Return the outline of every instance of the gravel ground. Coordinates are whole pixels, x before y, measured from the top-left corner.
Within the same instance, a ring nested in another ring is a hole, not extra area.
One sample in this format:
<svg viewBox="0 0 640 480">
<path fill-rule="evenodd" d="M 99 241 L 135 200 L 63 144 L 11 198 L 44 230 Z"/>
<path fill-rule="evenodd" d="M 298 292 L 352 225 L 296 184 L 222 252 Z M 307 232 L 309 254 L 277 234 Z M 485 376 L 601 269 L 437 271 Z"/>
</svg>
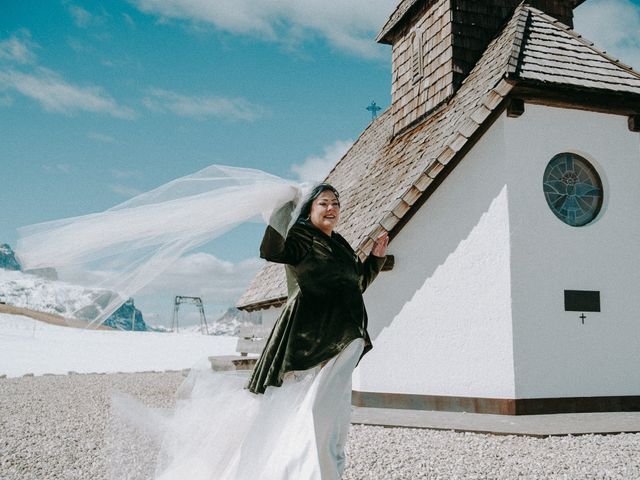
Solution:
<svg viewBox="0 0 640 480">
<path fill-rule="evenodd" d="M 640 479 L 640 434 L 596 435 L 539 438 L 489 435 L 420 429 L 388 428 L 356 425 L 351 428 L 349 440 L 349 463 L 343 480 L 440 479 Z M 106 479 L 105 466 L 102 456 L 105 429 L 108 419 L 110 392 L 116 390 L 133 394 L 149 405 L 166 407 L 172 404 L 174 391 L 184 378 L 180 372 L 26 377 L 15 379 L 0 379 L 0 480 L 86 479 Z"/>
</svg>

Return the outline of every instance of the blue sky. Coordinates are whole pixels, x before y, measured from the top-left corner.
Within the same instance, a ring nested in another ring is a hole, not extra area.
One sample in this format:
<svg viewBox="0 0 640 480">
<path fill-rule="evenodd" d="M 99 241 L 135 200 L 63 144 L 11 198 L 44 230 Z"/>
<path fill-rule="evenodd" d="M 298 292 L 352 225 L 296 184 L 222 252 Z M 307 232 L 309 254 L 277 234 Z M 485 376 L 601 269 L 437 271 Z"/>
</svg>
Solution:
<svg viewBox="0 0 640 480">
<path fill-rule="evenodd" d="M 336 161 L 371 120 L 365 108 L 373 99 L 385 109 L 390 103 L 390 46 L 375 44 L 373 39 L 398 0 L 307 1 L 225 0 L 134 0 L 128 1 L 0 0 L 0 166 L 2 170 L 0 242 L 16 243 L 18 226 L 104 210 L 141 192 L 214 163 L 258 168 L 292 179 L 311 176 Z M 588 0 L 576 10 L 576 30 L 628 64 L 640 68 L 640 0 Z M 220 277 L 249 278 L 258 264 L 252 258 L 260 241 L 261 227 L 251 224 L 212 245 L 215 255 L 188 259 L 181 272 L 190 278 Z M 230 293 L 210 302 L 220 305 L 232 302 Z M 210 298 L 217 295 L 215 285 L 205 292 Z"/>
</svg>

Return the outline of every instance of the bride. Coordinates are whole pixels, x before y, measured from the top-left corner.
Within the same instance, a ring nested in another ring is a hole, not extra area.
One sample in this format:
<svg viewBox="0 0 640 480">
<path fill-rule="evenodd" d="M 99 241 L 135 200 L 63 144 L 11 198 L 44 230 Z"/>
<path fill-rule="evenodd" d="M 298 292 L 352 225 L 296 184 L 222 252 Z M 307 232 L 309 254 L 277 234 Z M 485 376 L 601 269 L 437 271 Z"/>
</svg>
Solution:
<svg viewBox="0 0 640 480">
<path fill-rule="evenodd" d="M 315 377 L 305 399 L 305 408 L 301 414 L 309 416 L 310 430 L 314 432 L 314 438 L 303 438 L 293 447 L 308 451 L 309 459 L 305 462 L 284 462 L 272 478 L 307 478 L 340 479 L 345 463 L 344 447 L 350 421 L 351 389 L 351 373 L 362 355 L 372 348 L 367 329 L 367 319 L 362 294 L 383 266 L 388 239 L 386 235 L 378 239 L 372 253 L 365 261 L 361 262 L 346 240 L 333 230 L 339 221 L 340 205 L 338 191 L 329 184 L 321 184 L 314 188 L 302 207 L 297 220 L 284 239 L 272 225 L 282 225 L 277 217 L 283 215 L 282 208 L 267 228 L 260 248 L 261 256 L 267 260 L 286 264 L 288 284 L 288 301 L 277 321 L 250 379 L 249 388 L 254 393 L 264 393 L 267 388 L 279 387 L 291 372 L 308 372 Z"/>
<path fill-rule="evenodd" d="M 351 374 L 362 355 L 371 348 L 362 293 L 384 265 L 388 236 L 379 237 L 370 256 L 362 263 L 344 238 L 334 231 L 340 216 L 339 194 L 330 184 L 319 184 L 303 204 L 297 219 L 286 235 L 282 233 L 295 206 L 290 202 L 272 215 L 260 248 L 262 258 L 287 265 L 288 300 L 250 377 L 246 391 L 243 378 L 223 373 L 199 372 L 200 378 L 188 378 L 185 396 L 178 404 L 170 427 L 164 434 L 160 463 L 156 472 L 158 479 L 188 479 L 339 480 L 345 467 L 345 446 L 350 422 L 351 404 Z"/>
</svg>

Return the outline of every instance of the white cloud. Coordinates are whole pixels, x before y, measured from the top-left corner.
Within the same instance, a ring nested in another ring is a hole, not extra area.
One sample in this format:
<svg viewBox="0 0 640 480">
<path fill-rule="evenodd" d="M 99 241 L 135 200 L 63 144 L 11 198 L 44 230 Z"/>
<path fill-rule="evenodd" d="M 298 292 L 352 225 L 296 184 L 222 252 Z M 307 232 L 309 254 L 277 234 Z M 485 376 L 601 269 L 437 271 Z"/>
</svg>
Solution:
<svg viewBox="0 0 640 480">
<path fill-rule="evenodd" d="M 112 169 L 111 172 L 112 176 L 115 178 L 121 179 L 126 178 L 132 178 L 139 179 L 143 178 L 143 176 L 141 172 L 132 170 L 126 170 Z"/>
<path fill-rule="evenodd" d="M 195 253 L 179 259 L 142 291 L 143 295 L 154 294 L 165 294 L 169 299 L 176 295 L 197 296 L 201 297 L 205 303 L 214 303 L 218 304 L 235 303 L 264 262 L 258 259 L 249 259 L 236 263 L 221 260 L 209 254 L 203 253 Z"/>
<path fill-rule="evenodd" d="M 104 113 L 121 118 L 133 118 L 136 114 L 132 109 L 120 105 L 99 86 L 83 86 L 75 85 L 65 80 L 57 72 L 37 65 L 34 50 L 40 47 L 31 40 L 31 36 L 28 30 L 21 30 L 7 39 L 0 41 L 0 92 L 4 93 L 2 106 L 7 106 L 11 104 L 12 100 L 6 91 L 12 90 L 36 101 L 47 111 L 68 114 L 80 111 L 99 113 Z"/>
<path fill-rule="evenodd" d="M 20 64 L 30 64 L 35 62 L 36 56 L 33 50 L 38 46 L 30 40 L 30 33 L 25 30 L 21 30 L 18 34 L 14 34 L 8 39 L 0 41 L 0 60 L 8 60 L 8 61 Z"/>
<path fill-rule="evenodd" d="M 60 164 L 48 165 L 43 165 L 42 167 L 46 172 L 51 173 L 58 173 L 69 174 L 73 172 L 74 170 L 73 166 L 69 164 L 65 164 L 59 163 Z"/>
<path fill-rule="evenodd" d="M 112 143 L 117 143 L 115 139 L 111 136 L 97 132 L 90 132 L 87 134 L 87 138 L 98 141 L 98 142 L 107 143 L 114 144 Z"/>
<path fill-rule="evenodd" d="M 100 10 L 98 13 L 90 11 L 82 7 L 64 0 L 63 1 L 66 5 L 75 25 L 80 28 L 85 29 L 92 27 L 100 26 L 104 25 L 109 17 L 109 15 L 103 7 L 93 4 L 92 8 Z"/>
<path fill-rule="evenodd" d="M 290 42 L 297 41 L 306 36 L 322 36 L 334 47 L 356 55 L 368 58 L 379 58 L 388 56 L 386 49 L 377 45 L 373 39 L 397 4 L 397 0 L 277 0 L 130 0 L 137 8 L 146 13 L 159 16 L 161 21 L 172 19 L 184 20 L 199 24 L 209 24 L 222 31 L 237 34 L 249 35 L 271 41 Z"/>
<path fill-rule="evenodd" d="M 6 94 L 3 95 L 0 95 L 0 107 L 8 107 L 12 105 L 13 103 L 13 98 Z"/>
<path fill-rule="evenodd" d="M 135 22 L 131 16 L 126 13 L 122 13 L 122 16 L 125 21 L 130 27 L 134 27 L 136 26 Z"/>
<path fill-rule="evenodd" d="M 576 30 L 587 39 L 594 42 L 597 47 L 604 50 L 621 61 L 637 70 L 640 70 L 640 5 L 636 4 L 629 0 L 588 0 L 574 11 L 574 25 Z"/>
<path fill-rule="evenodd" d="M 93 15 L 85 9 L 76 5 L 70 5 L 68 8 L 71 15 L 76 25 L 81 28 L 87 28 L 91 23 L 93 19 Z"/>
<path fill-rule="evenodd" d="M 80 53 L 84 53 L 84 54 L 93 52 L 95 50 L 94 47 L 83 39 L 72 37 L 67 37 L 67 43 L 71 49 L 72 49 L 76 52 Z"/>
<path fill-rule="evenodd" d="M 143 100 L 144 105 L 152 111 L 161 112 L 169 111 L 181 116 L 189 117 L 202 118 L 210 116 L 221 117 L 234 120 L 241 120 L 252 121 L 264 114 L 264 108 L 241 98 L 229 98 L 214 96 L 188 96 L 161 89 L 154 88 L 148 90 L 148 94 Z"/>
<path fill-rule="evenodd" d="M 298 177 L 302 181 L 319 182 L 325 179 L 327 175 L 333 167 L 344 155 L 353 144 L 352 140 L 343 141 L 339 140 L 332 144 L 324 147 L 322 156 L 311 156 L 304 160 L 302 164 L 295 164 L 290 168 Z"/>
<path fill-rule="evenodd" d="M 117 194 L 127 198 L 134 197 L 143 193 L 141 190 L 131 187 L 119 184 L 112 184 L 108 186 L 110 190 Z"/>
<path fill-rule="evenodd" d="M 115 117 L 132 119 L 136 114 L 129 108 L 121 106 L 100 87 L 94 86 L 78 86 L 67 82 L 56 73 L 48 69 L 40 67 L 29 73 L 25 73 L 10 69 L 0 72 L 0 88 L 12 89 L 40 103 L 46 111 L 61 113 L 73 113 L 79 111 L 108 114 Z"/>
</svg>

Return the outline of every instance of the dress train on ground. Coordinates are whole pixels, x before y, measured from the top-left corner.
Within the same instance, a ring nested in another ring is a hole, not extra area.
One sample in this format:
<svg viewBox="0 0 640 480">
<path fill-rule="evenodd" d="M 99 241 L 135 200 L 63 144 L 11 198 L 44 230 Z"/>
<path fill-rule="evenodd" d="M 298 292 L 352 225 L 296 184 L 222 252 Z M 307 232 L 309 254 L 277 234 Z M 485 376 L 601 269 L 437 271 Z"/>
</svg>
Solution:
<svg viewBox="0 0 640 480">
<path fill-rule="evenodd" d="M 175 410 L 167 411 L 145 407 L 133 399 L 120 396 L 115 399 L 112 408 L 112 426 L 109 437 L 109 478 L 113 479 L 204 480 L 339 480 L 345 467 L 345 449 L 351 414 L 351 376 L 364 347 L 364 339 L 356 339 L 323 366 L 287 374 L 282 387 L 268 387 L 264 395 L 256 395 L 245 389 L 246 377 L 232 372 L 214 372 L 205 367 L 193 370 L 179 390 Z"/>
</svg>

